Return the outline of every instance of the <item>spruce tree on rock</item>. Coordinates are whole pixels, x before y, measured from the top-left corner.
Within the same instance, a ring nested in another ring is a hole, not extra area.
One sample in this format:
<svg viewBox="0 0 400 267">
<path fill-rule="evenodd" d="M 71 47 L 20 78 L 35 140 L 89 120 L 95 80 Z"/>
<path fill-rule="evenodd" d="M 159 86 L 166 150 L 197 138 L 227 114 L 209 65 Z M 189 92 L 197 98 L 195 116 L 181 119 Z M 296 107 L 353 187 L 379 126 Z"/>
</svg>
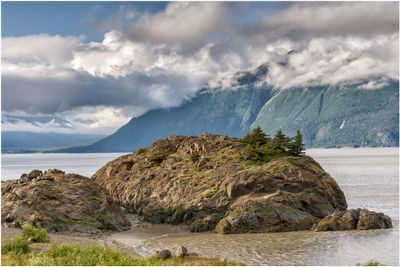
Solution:
<svg viewBox="0 0 400 267">
<path fill-rule="evenodd" d="M 300 131 L 298 129 L 296 133 L 296 134 L 292 139 L 289 145 L 289 152 L 294 155 L 304 155 L 305 153 L 305 146 L 303 142 L 303 137 Z"/>
<path fill-rule="evenodd" d="M 259 127 L 254 128 L 251 133 L 247 134 L 243 139 L 243 142 L 249 144 L 257 146 L 262 146 L 266 144 L 269 140 L 269 139 L 268 135 L 265 134 L 261 128 L 261 127 L 257 126 Z"/>
<path fill-rule="evenodd" d="M 283 130 L 278 130 L 271 142 L 271 147 L 276 150 L 284 151 L 288 148 L 290 139 L 281 131 Z"/>
</svg>

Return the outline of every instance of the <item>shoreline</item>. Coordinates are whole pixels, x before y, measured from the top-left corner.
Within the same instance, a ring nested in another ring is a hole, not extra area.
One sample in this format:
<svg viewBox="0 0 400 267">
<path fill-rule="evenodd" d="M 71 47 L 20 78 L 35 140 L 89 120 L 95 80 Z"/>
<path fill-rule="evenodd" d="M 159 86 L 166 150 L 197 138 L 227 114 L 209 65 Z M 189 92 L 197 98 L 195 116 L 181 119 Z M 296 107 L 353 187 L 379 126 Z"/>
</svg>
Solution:
<svg viewBox="0 0 400 267">
<path fill-rule="evenodd" d="M 127 216 L 132 225 L 130 230 L 118 232 L 105 232 L 99 235 L 87 235 L 80 233 L 64 232 L 66 233 L 49 233 L 50 239 L 60 244 L 65 243 L 69 244 L 73 243 L 77 243 L 81 245 L 88 245 L 95 244 L 113 248 L 118 250 L 122 249 L 129 252 L 132 256 L 139 257 L 144 257 L 150 255 L 144 255 L 135 249 L 151 238 L 157 238 L 167 234 L 186 233 L 190 233 L 183 225 L 154 224 L 142 221 L 139 216 L 132 214 L 128 214 Z M 23 230 L 19 228 L 6 227 L 2 224 L 1 229 L 1 241 L 2 245 L 6 241 L 21 235 Z M 43 250 L 47 248 L 47 245 L 43 245 L 39 250 Z M 129 245 L 125 242 L 121 242 L 121 241 L 129 239 Z"/>
<path fill-rule="evenodd" d="M 298 240 L 299 244 L 285 244 L 294 247 L 290 250 L 296 251 L 303 246 L 315 244 L 327 239 L 339 239 L 353 236 L 359 238 L 368 235 L 372 236 L 377 235 L 385 235 L 399 231 L 399 221 L 393 220 L 393 229 L 383 229 L 364 231 L 342 231 L 324 232 L 302 231 L 275 233 L 269 233 L 261 234 L 241 234 L 221 235 L 209 232 L 205 233 L 192 233 L 178 226 L 173 225 L 161 224 L 141 223 L 138 225 L 133 225 L 131 229 L 127 231 L 117 232 L 109 232 L 99 236 L 87 236 L 80 234 L 69 233 L 59 234 L 49 233 L 50 238 L 58 243 L 77 243 L 81 245 L 85 245 L 96 244 L 118 250 L 123 250 L 130 253 L 133 257 L 144 258 L 153 255 L 156 250 L 171 249 L 172 244 L 187 246 L 190 252 L 196 253 L 200 257 L 224 259 L 225 258 L 245 264 L 254 265 L 261 263 L 250 258 L 236 257 L 232 255 L 229 258 L 229 248 L 233 245 L 226 246 L 216 246 L 220 249 L 225 248 L 227 251 L 220 250 L 216 253 L 204 250 L 204 244 L 198 247 L 199 242 L 188 243 L 183 240 L 201 239 L 214 237 L 209 241 L 215 245 L 215 241 L 219 239 L 218 243 L 233 242 L 237 245 L 243 242 L 255 241 L 260 245 L 265 242 L 273 246 L 276 244 L 276 248 L 270 248 L 273 250 L 284 248 L 278 244 L 284 242 L 290 237 Z M 7 228 L 3 226 L 1 228 L 2 245 L 8 239 L 20 235 L 23 230 L 16 228 Z M 158 244 L 163 246 L 150 246 L 152 251 L 145 252 L 144 248 L 150 249 L 148 246 L 141 247 L 148 241 L 152 242 L 152 239 L 160 239 L 163 241 Z M 37 251 L 44 251 L 49 248 L 50 243 L 45 244 L 33 244 L 33 249 Z M 370 258 L 363 258 L 364 261 L 376 259 L 372 257 Z M 389 263 L 383 259 L 377 258 L 380 262 Z M 289 264 L 291 261 L 287 258 L 284 263 Z M 269 264 L 276 265 L 276 259 Z M 354 260 L 354 264 L 362 261 L 361 260 Z M 176 239 L 181 233 L 183 238 Z M 261 239 L 265 240 L 260 243 Z"/>
</svg>

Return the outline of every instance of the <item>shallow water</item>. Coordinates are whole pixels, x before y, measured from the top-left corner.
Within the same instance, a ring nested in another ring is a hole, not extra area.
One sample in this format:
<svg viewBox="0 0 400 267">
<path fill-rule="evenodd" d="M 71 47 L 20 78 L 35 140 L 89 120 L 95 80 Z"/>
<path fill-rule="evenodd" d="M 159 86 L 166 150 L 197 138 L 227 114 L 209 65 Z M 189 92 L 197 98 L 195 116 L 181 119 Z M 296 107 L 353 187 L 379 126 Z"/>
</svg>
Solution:
<svg viewBox="0 0 400 267">
<path fill-rule="evenodd" d="M 352 265 L 374 259 L 389 265 L 398 265 L 398 228 L 388 230 L 355 231 L 341 232 L 327 232 L 317 233 L 309 231 L 278 233 L 252 234 L 220 235 L 209 233 L 194 233 L 190 234 L 184 233 L 166 235 L 148 240 L 134 247 L 138 252 L 144 255 L 152 255 L 156 249 L 171 248 L 176 244 L 186 245 L 189 250 L 203 255 L 241 261 L 253 265 Z"/>
<path fill-rule="evenodd" d="M 383 212 L 391 217 L 395 225 L 394 229 L 361 231 L 321 232 L 317 233 L 309 231 L 278 233 L 254 234 L 220 235 L 209 233 L 177 233 L 169 228 L 158 227 L 144 232 L 137 229 L 127 233 L 114 234 L 112 238 L 132 246 L 142 255 L 152 255 L 157 249 L 172 248 L 174 244 L 184 245 L 190 250 L 205 256 L 211 256 L 236 260 L 253 265 L 354 265 L 372 260 L 376 260 L 387 265 L 399 265 L 399 232 L 398 221 L 399 185 L 398 148 L 363 148 L 361 149 L 311 149 L 306 152 L 316 159 L 336 180 L 345 193 L 349 208 L 356 208 L 361 207 Z"/>
</svg>

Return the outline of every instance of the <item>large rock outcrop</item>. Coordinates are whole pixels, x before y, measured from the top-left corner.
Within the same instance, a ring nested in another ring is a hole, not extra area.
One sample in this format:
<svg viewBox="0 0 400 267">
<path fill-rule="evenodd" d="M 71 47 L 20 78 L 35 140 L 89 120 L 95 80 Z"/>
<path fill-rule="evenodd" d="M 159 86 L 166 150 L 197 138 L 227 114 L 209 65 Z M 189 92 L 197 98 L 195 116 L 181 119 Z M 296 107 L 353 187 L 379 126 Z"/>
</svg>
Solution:
<svg viewBox="0 0 400 267">
<path fill-rule="evenodd" d="M 1 209 L 2 221 L 6 226 L 16 227 L 20 227 L 24 224 L 32 224 L 33 226 L 46 228 L 52 232 L 63 232 L 68 231 L 89 234 L 97 234 L 109 230 L 128 230 L 131 224 L 126 220 L 124 215 L 120 209 L 100 186 L 89 178 L 74 174 L 67 174 L 58 170 L 49 170 L 45 172 L 35 170 L 30 173 L 22 175 L 20 179 L 16 180 L 2 181 L 1 187 L 2 195 L 2 207 Z"/>
<path fill-rule="evenodd" d="M 392 227 L 392 223 L 390 218 L 382 213 L 375 212 L 364 209 L 353 209 L 345 211 L 336 211 L 330 215 L 321 220 L 312 227 L 313 231 L 325 231 L 348 230 L 356 230 L 383 229 Z"/>
<path fill-rule="evenodd" d="M 262 163 L 256 163 L 246 160 L 249 152 L 247 146 L 241 143 L 239 139 L 216 135 L 204 134 L 198 137 L 173 136 L 156 142 L 148 148 L 121 157 L 108 163 L 93 175 L 92 179 L 101 185 L 117 203 L 126 207 L 128 211 L 142 215 L 148 221 L 155 223 L 187 223 L 192 231 L 208 231 L 213 230 L 222 233 L 290 231 L 310 229 L 313 224 L 337 210 L 344 211 L 347 207 L 345 196 L 333 178 L 320 167 L 311 157 L 305 156 L 296 157 L 288 156 L 278 158 Z"/>
</svg>

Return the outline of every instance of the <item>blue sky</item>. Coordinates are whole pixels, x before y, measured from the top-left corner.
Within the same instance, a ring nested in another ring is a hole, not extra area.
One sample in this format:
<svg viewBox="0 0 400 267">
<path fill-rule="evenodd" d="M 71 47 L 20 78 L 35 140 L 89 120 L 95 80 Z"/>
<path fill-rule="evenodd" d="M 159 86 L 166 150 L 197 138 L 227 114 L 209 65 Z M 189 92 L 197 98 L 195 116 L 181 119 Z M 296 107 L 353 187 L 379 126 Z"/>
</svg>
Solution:
<svg viewBox="0 0 400 267">
<path fill-rule="evenodd" d="M 45 33 L 53 35 L 86 35 L 87 41 L 102 40 L 105 30 L 99 31 L 93 24 L 94 19 L 98 22 L 105 20 L 115 14 L 121 6 L 130 6 L 139 12 L 144 12 L 155 13 L 164 10 L 168 2 L 121 2 L 117 1 L 113 2 L 96 1 L 80 2 L 72 1 L 74 2 L 31 2 L 29 1 L 7 2 L 2 1 L 2 36 L 20 36 Z M 265 3 L 255 2 L 248 2 L 246 3 L 236 3 L 243 5 L 243 11 L 239 19 L 243 21 L 255 21 L 261 15 L 271 14 L 281 9 L 290 4 L 289 2 L 269 2 Z"/>
<path fill-rule="evenodd" d="M 2 2 L 2 36 L 20 36 L 44 33 L 55 35 L 83 35 L 87 36 L 88 40 L 100 40 L 103 36 L 104 32 L 97 32 L 89 21 L 94 17 L 100 21 L 109 17 L 116 13 L 121 5 L 133 5 L 139 12 L 147 11 L 151 13 L 157 12 L 163 10 L 167 2 L 68 2 L 63 2 Z"/>
<path fill-rule="evenodd" d="M 262 81 L 282 90 L 302 86 L 335 84 L 366 80 L 375 88 L 385 84 L 388 79 L 398 79 L 399 2 L 2 2 L 2 130 L 71 133 L 111 133 L 131 119 L 153 109 L 174 107 L 195 96 L 199 89 L 209 87 L 214 89 L 235 87 L 235 74 L 239 71 L 251 71 L 263 64 L 267 64 L 269 71 Z"/>
</svg>

